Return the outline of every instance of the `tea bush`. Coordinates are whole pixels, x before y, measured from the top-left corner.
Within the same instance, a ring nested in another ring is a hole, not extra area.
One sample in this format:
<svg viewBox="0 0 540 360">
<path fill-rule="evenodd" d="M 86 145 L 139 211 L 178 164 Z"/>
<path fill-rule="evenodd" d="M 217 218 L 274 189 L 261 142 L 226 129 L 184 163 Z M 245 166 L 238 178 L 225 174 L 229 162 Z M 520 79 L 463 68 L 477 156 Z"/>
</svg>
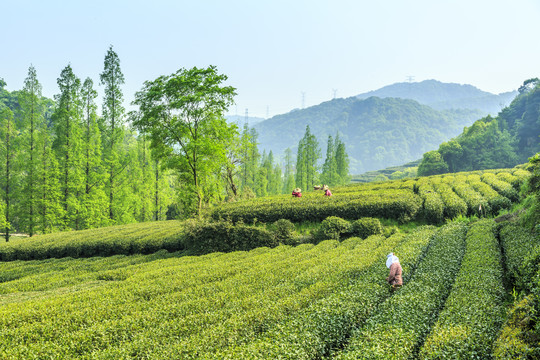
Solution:
<svg viewBox="0 0 540 360">
<path fill-rule="evenodd" d="M 495 224 L 493 220 L 482 220 L 471 225 L 467 233 L 466 242 L 466 251 L 458 274 L 451 292 L 437 321 L 420 352 L 420 359 L 486 359 L 491 357 L 491 351 L 493 342 L 504 318 L 505 308 L 503 304 L 505 293 L 503 282 L 503 270 L 501 264 L 501 254 L 495 234 Z"/>
<path fill-rule="evenodd" d="M 339 217 L 331 216 L 322 221 L 318 230 L 316 237 L 318 240 L 322 240 L 331 239 L 339 240 L 341 236 L 350 232 L 351 228 L 351 224 L 347 221 Z"/>
<path fill-rule="evenodd" d="M 41 259 L 69 257 L 75 258 L 101 256 L 140 254 L 149 254 L 164 249 L 171 251 L 185 250 L 183 238 L 183 222 L 171 220 L 114 226 L 102 228 L 37 235 L 22 240 L 7 242 L 0 242 L 0 260 L 4 261 L 25 260 L 37 260 Z"/>
<path fill-rule="evenodd" d="M 432 239 L 425 255 L 419 263 L 409 282 L 404 284 L 403 288 L 379 306 L 376 313 L 368 319 L 365 324 L 352 334 L 348 344 L 343 350 L 334 354 L 334 359 L 412 359 L 416 357 L 416 351 L 435 320 L 438 312 L 452 286 L 453 280 L 459 269 L 461 260 L 465 250 L 465 241 L 466 226 L 461 224 L 449 224 L 441 228 Z"/>
<path fill-rule="evenodd" d="M 186 223 L 185 228 L 185 240 L 186 248 L 195 253 L 200 254 L 215 252 L 225 252 L 250 250 L 259 247 L 274 247 L 278 245 L 278 241 L 270 231 L 262 227 L 249 226 L 240 223 L 234 224 L 228 221 L 218 221 L 214 222 L 202 221 L 195 221 Z"/>
<path fill-rule="evenodd" d="M 371 235 L 382 234 L 383 232 L 383 228 L 381 223 L 379 219 L 375 218 L 365 217 L 366 218 L 361 218 L 353 222 L 351 228 L 352 234 L 361 238 L 365 238 Z"/>
</svg>

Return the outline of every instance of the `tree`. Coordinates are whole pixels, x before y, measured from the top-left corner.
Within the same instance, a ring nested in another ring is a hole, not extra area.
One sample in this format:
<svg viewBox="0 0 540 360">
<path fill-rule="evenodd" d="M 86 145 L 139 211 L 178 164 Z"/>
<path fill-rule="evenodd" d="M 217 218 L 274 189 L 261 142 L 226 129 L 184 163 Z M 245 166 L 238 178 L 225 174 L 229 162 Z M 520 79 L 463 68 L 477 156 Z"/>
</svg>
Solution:
<svg viewBox="0 0 540 360">
<path fill-rule="evenodd" d="M 42 87 L 38 80 L 35 68 L 31 65 L 28 71 L 28 75 L 24 83 L 24 88 L 19 94 L 19 103 L 21 107 L 22 117 L 22 131 L 25 150 L 21 153 L 25 158 L 22 162 L 22 166 L 26 175 L 23 180 L 23 188 L 21 219 L 23 229 L 31 236 L 35 234 L 36 218 L 36 199 L 35 194 L 37 193 L 36 164 L 37 160 L 36 133 L 42 130 L 43 118 L 43 107 L 41 101 L 41 93 Z"/>
<path fill-rule="evenodd" d="M 287 148 L 285 151 L 285 160 L 284 158 L 285 166 L 285 170 L 283 180 L 283 186 L 282 193 L 290 193 L 295 186 L 294 172 L 293 165 L 293 154 L 291 149 Z"/>
<path fill-rule="evenodd" d="M 351 177 L 349 173 L 349 160 L 348 155 L 345 148 L 345 144 L 340 140 L 338 135 L 336 135 L 335 145 L 334 143 L 335 148 L 336 170 L 339 181 L 339 184 L 346 184 L 351 181 Z"/>
<path fill-rule="evenodd" d="M 80 94 L 81 83 L 79 78 L 75 76 L 70 64 L 62 70 L 60 77 L 57 81 L 60 90 L 60 94 L 56 95 L 57 106 L 53 115 L 56 136 L 53 146 L 57 154 L 62 172 L 62 187 L 63 197 L 62 202 L 64 209 L 64 213 L 63 228 L 69 228 L 79 221 L 79 202 L 78 195 L 83 182 L 81 171 L 81 99 Z"/>
<path fill-rule="evenodd" d="M 0 137 L 2 141 L 0 141 L 0 152 L 3 169 L 1 178 L 2 182 L 3 198 L 5 206 L 5 214 L 3 222 L 6 242 L 9 242 L 12 215 L 11 214 L 11 205 L 13 189 L 12 190 L 14 168 L 13 161 L 15 150 L 14 142 L 16 134 L 16 130 L 13 121 L 13 113 L 8 107 L 0 107 Z"/>
<path fill-rule="evenodd" d="M 297 177 L 296 182 L 298 186 L 305 188 L 311 187 L 312 189 L 317 179 L 318 174 L 317 171 L 317 163 L 321 156 L 321 151 L 316 137 L 312 134 L 308 124 L 304 136 L 300 141 L 298 146 L 297 169 Z"/>
<path fill-rule="evenodd" d="M 456 172 L 458 168 L 459 161 L 463 153 L 463 150 L 461 146 L 458 142 L 454 140 L 450 140 L 450 141 L 442 143 L 439 147 L 439 152 L 444 160 L 448 164 L 448 168 L 450 172 Z"/>
<path fill-rule="evenodd" d="M 82 98 L 83 128 L 82 152 L 84 173 L 84 192 L 80 194 L 81 202 L 81 220 L 83 221 L 82 228 L 92 228 L 106 224 L 105 214 L 109 204 L 103 189 L 105 178 L 102 161 L 102 153 L 101 134 L 98 126 L 96 113 L 97 107 L 95 100 L 97 97 L 97 92 L 93 87 L 93 82 L 89 77 L 84 81 L 81 91 Z"/>
<path fill-rule="evenodd" d="M 444 160 L 439 152 L 434 150 L 424 154 L 422 161 L 418 168 L 418 176 L 424 176 L 440 174 L 448 172 L 448 165 L 444 161 Z"/>
<path fill-rule="evenodd" d="M 42 131 L 39 135 L 37 140 L 40 151 L 40 159 L 37 171 L 37 176 L 39 180 L 38 187 L 38 195 L 37 204 L 39 215 L 39 228 L 42 233 L 49 233 L 60 229 L 59 227 L 63 222 L 65 212 L 62 206 L 62 200 L 61 175 L 58 160 L 53 151 L 51 145 L 50 134 L 46 131 Z"/>
<path fill-rule="evenodd" d="M 141 116 L 134 121 L 134 126 L 151 137 L 152 148 L 158 157 L 163 160 L 165 166 L 178 171 L 185 186 L 184 193 L 195 200 L 195 212 L 201 214 L 203 198 L 208 195 L 205 190 L 212 174 L 217 173 L 216 169 L 226 161 L 226 140 L 236 131 L 236 127 L 228 124 L 222 115 L 232 103 L 236 91 L 233 87 L 221 85 L 227 80 L 227 76 L 218 74 L 215 65 L 204 69 L 182 69 L 168 76 L 162 76 L 153 81 L 146 81 L 141 91 L 136 93 L 134 104 L 139 105 Z"/>
<path fill-rule="evenodd" d="M 120 61 L 118 56 L 113 50 L 112 44 L 105 57 L 104 64 L 104 69 L 100 76 L 100 84 L 105 86 L 105 94 L 103 106 L 103 117 L 107 126 L 108 134 L 108 148 L 106 154 L 106 160 L 109 171 L 109 219 L 115 220 L 115 187 L 120 169 L 125 168 L 125 164 L 121 165 L 119 160 L 121 157 L 119 145 L 123 141 L 124 109 L 122 105 L 123 97 L 121 87 L 124 83 L 124 76 L 120 68 Z"/>
<path fill-rule="evenodd" d="M 321 180 L 322 183 L 332 186 L 338 184 L 338 179 L 336 157 L 336 153 L 332 136 L 329 136 L 328 139 L 326 155 L 326 159 L 322 167 Z"/>
</svg>

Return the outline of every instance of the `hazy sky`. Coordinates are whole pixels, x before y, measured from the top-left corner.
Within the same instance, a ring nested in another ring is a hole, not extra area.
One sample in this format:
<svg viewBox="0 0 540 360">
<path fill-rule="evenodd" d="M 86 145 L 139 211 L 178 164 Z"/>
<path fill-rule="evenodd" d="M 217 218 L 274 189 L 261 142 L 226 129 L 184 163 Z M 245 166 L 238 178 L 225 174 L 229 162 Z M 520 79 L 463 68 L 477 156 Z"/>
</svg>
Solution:
<svg viewBox="0 0 540 360">
<path fill-rule="evenodd" d="M 473 85 L 485 91 L 498 93 L 517 89 L 525 79 L 540 76 L 540 47 L 537 42 L 540 31 L 540 0 L 360 0 L 352 1 L 238 0 L 209 1 L 121 0 L 65 0 L 0 0 L 1 49 L 0 54 L 0 75 L 7 83 L 8 91 L 21 89 L 31 63 L 35 66 L 45 96 L 51 97 L 58 92 L 56 81 L 62 69 L 69 63 L 79 78 L 91 77 L 98 84 L 105 54 L 111 43 L 119 56 L 126 81 L 124 95 L 127 106 L 144 81 L 172 73 L 181 68 L 217 66 L 219 72 L 229 76 L 228 84 L 237 88 L 238 96 L 229 113 L 243 115 L 248 108 L 249 115 L 267 117 L 302 107 L 302 92 L 306 107 L 331 99 L 335 89 L 337 97 L 347 97 L 406 80 L 411 75 L 416 82 L 428 79 Z"/>
</svg>

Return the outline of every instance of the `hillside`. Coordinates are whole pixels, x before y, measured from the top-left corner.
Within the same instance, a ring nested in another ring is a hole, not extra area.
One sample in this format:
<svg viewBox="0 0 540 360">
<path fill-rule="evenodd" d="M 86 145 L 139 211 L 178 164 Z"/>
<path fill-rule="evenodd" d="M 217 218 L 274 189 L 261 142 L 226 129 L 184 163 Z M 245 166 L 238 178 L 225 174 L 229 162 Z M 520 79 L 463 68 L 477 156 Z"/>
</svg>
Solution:
<svg viewBox="0 0 540 360">
<path fill-rule="evenodd" d="M 356 204 L 356 210 L 349 213 L 353 226 L 377 207 L 397 218 L 392 209 L 397 203 L 384 201 L 386 194 L 409 193 L 416 221 L 427 220 L 441 226 L 406 224 L 400 229 L 389 224 L 358 238 L 343 227 L 336 238 L 291 246 L 261 247 L 249 251 L 217 252 L 202 256 L 186 256 L 185 252 L 158 251 L 148 255 L 136 254 L 138 243 L 144 253 L 152 248 L 146 245 L 182 247 L 178 229 L 183 229 L 188 223 L 158 222 L 55 234 L 0 244 L 0 253 L 12 256 L 9 261 L 28 254 L 39 256 L 52 249 L 56 259 L 0 262 L 0 353 L 3 359 L 37 358 L 126 359 L 196 359 L 233 358 L 348 359 L 369 358 L 418 359 L 451 358 L 457 354 L 468 357 L 492 358 L 504 352 L 508 333 L 517 334 L 511 322 L 505 323 L 511 290 L 524 291 L 522 283 L 530 284 L 538 269 L 535 260 L 528 257 L 540 249 L 540 237 L 516 223 L 496 223 L 490 215 L 518 200 L 516 190 L 530 174 L 522 169 L 504 169 L 335 188 L 331 199 L 315 192 L 299 199 L 277 196 L 240 202 L 236 208 L 251 216 L 256 209 L 284 206 L 293 203 L 296 209 L 311 214 L 330 209 L 337 215 L 340 208 Z M 385 262 L 388 252 L 398 255 L 403 271 L 404 287 L 392 293 L 384 280 L 388 274 Z M 134 254 L 74 259 L 60 248 L 81 249 L 79 255 L 93 248 Z M 356 195 L 373 204 L 362 209 L 361 203 L 349 200 Z M 462 214 L 458 221 L 440 222 L 444 217 Z M 228 212 L 235 208 L 231 203 L 222 209 Z M 485 206 L 486 212 L 479 211 L 478 204 Z"/>
<path fill-rule="evenodd" d="M 311 131 L 319 140 L 321 149 L 325 149 L 328 136 L 338 133 L 345 146 L 350 159 L 350 172 L 355 174 L 401 164 L 418 159 L 425 152 L 435 148 L 442 142 L 447 140 L 461 132 L 464 126 L 468 126 L 482 114 L 478 111 L 468 110 L 450 110 L 438 111 L 412 100 L 404 99 L 372 97 L 364 100 L 353 98 L 337 99 L 304 109 L 273 117 L 255 125 L 259 138 L 259 147 L 280 156 L 288 146 L 295 150 L 305 131 L 306 125 L 310 126 Z"/>
<path fill-rule="evenodd" d="M 440 145 L 437 151 L 432 151 L 425 154 L 418 170 L 420 175 L 427 175 L 439 173 L 477 170 L 495 168 L 511 167 L 527 161 L 529 157 L 540 151 L 540 81 L 536 79 L 531 79 L 524 82 L 517 97 L 495 117 L 488 116 L 478 120 L 470 126 L 466 127 L 462 133 L 455 138 Z"/>
<path fill-rule="evenodd" d="M 415 100 L 422 104 L 427 105 L 437 110 L 452 109 L 460 109 L 479 110 L 485 115 L 489 114 L 496 115 L 501 109 L 509 104 L 518 93 L 517 90 L 499 94 L 494 94 L 483 91 L 471 85 L 451 83 L 443 83 L 436 80 L 426 80 L 421 82 L 405 82 L 392 84 L 373 91 L 357 95 L 358 98 L 365 99 L 374 96 L 382 98 L 391 97 Z"/>
</svg>

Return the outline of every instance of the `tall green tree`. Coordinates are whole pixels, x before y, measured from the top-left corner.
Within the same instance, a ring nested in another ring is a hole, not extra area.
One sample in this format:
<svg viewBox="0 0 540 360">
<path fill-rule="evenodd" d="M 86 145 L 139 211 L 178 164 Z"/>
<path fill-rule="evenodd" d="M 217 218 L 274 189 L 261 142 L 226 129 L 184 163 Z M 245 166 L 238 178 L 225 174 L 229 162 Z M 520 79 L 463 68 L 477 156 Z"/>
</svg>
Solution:
<svg viewBox="0 0 540 360">
<path fill-rule="evenodd" d="M 64 209 L 64 215 L 63 228 L 77 227 L 79 220 L 80 203 L 78 196 L 80 195 L 83 182 L 81 163 L 81 89 L 81 84 L 80 79 L 74 74 L 70 64 L 62 70 L 57 82 L 61 93 L 55 96 L 57 106 L 53 115 L 53 119 L 55 127 L 54 131 L 56 136 L 53 145 L 58 157 L 60 167 L 62 171 L 62 180 L 61 178 L 63 197 L 62 202 Z"/>
<path fill-rule="evenodd" d="M 31 236 L 35 235 L 36 219 L 36 197 L 37 189 L 36 166 L 38 154 L 36 143 L 37 132 L 43 131 L 43 118 L 44 108 L 41 100 L 42 94 L 42 87 L 37 78 L 37 74 L 34 67 L 30 66 L 28 70 L 28 74 L 25 80 L 23 89 L 19 94 L 19 102 L 22 114 L 21 119 L 21 132 L 24 149 L 21 153 L 24 158 L 21 163 L 23 170 L 26 175 L 23 179 L 23 187 L 21 197 L 21 211 L 20 213 L 22 230 L 26 232 Z"/>
<path fill-rule="evenodd" d="M 12 211 L 13 185 L 14 165 L 13 161 L 16 149 L 16 129 L 13 120 L 13 112 L 7 107 L 0 106 L 0 140 L 0 153 L 2 164 L 2 175 L 0 178 L 3 194 L 3 200 L 5 205 L 4 218 L 2 222 L 4 226 L 3 230 L 5 234 L 5 239 L 7 243 L 9 241 L 12 216 L 11 209 Z"/>
<path fill-rule="evenodd" d="M 84 82 L 81 89 L 83 122 L 82 157 L 84 176 L 84 192 L 80 195 L 81 201 L 81 212 L 82 228 L 92 228 L 108 224 L 105 215 L 108 210 L 109 204 L 104 189 L 105 175 L 102 159 L 102 152 L 101 133 L 98 125 L 97 106 L 95 101 L 97 97 L 97 92 L 93 86 L 93 81 L 88 77 Z"/>
<path fill-rule="evenodd" d="M 284 155 L 285 156 L 284 161 L 284 169 L 283 184 L 282 193 L 289 193 L 293 190 L 295 186 L 294 169 L 294 164 L 293 153 L 291 149 L 287 148 Z"/>
<path fill-rule="evenodd" d="M 229 125 L 222 115 L 232 103 L 236 91 L 233 87 L 221 85 L 227 80 L 227 76 L 218 74 L 216 67 L 211 66 L 205 69 L 182 69 L 168 76 L 162 76 L 153 81 L 147 81 L 140 92 L 136 93 L 134 104 L 139 105 L 141 116 L 134 122 L 134 126 L 143 132 L 148 133 L 152 140 L 152 147 L 158 157 L 165 162 L 164 166 L 177 170 L 184 185 L 185 199 L 192 199 L 195 212 L 200 215 L 204 198 L 209 196 L 207 190 L 213 188 L 209 184 L 213 175 L 217 173 L 220 165 L 225 162 L 227 141 L 236 130 L 235 126 Z"/>
<path fill-rule="evenodd" d="M 52 144 L 51 135 L 46 131 L 40 132 L 37 140 L 40 151 L 40 158 L 38 163 L 37 176 L 39 180 L 38 185 L 38 195 L 37 204 L 39 216 L 38 228 L 41 233 L 48 233 L 63 229 L 62 228 L 63 221 L 65 217 L 65 212 L 62 205 L 61 170 L 59 166 L 58 160 L 52 148 Z"/>
<path fill-rule="evenodd" d="M 118 205 L 115 198 L 116 186 L 121 169 L 125 169 L 125 164 L 121 164 L 122 153 L 120 153 L 122 149 L 121 145 L 123 141 L 124 110 L 123 103 L 123 94 L 121 88 L 125 81 L 124 76 L 120 67 L 120 60 L 118 56 L 111 45 L 106 53 L 104 61 L 104 69 L 100 76 L 100 84 L 104 86 L 105 93 L 102 113 L 107 129 L 106 137 L 108 142 L 107 150 L 105 153 L 106 162 L 109 172 L 108 176 L 109 210 L 109 218 L 114 222 Z"/>
<path fill-rule="evenodd" d="M 313 188 L 313 187 L 318 179 L 318 161 L 321 157 L 321 151 L 316 137 L 312 134 L 308 124 L 304 136 L 300 141 L 298 146 L 297 167 L 297 175 L 296 184 L 302 188 Z"/>
<path fill-rule="evenodd" d="M 336 158 L 336 149 L 334 146 L 334 141 L 331 135 L 328 139 L 326 154 L 326 158 L 322 168 L 321 178 L 321 182 L 328 185 L 332 186 L 338 183 L 337 165 Z"/>
<path fill-rule="evenodd" d="M 336 135 L 334 145 L 335 149 L 336 169 L 338 179 L 338 184 L 342 185 L 347 184 L 351 181 L 351 177 L 349 173 L 349 160 L 348 155 L 346 151 L 345 145 L 340 139 L 338 135 Z"/>
</svg>

